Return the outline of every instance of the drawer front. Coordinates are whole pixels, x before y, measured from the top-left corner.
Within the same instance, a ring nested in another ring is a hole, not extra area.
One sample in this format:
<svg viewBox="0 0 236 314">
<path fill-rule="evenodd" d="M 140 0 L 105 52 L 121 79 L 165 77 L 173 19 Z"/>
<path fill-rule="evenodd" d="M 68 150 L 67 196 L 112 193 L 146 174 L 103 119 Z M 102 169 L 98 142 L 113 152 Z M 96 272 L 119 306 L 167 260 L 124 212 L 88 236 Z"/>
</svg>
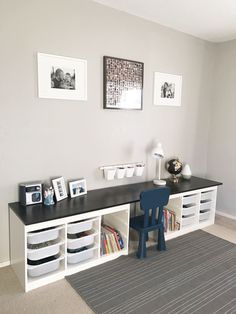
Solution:
<svg viewBox="0 0 236 314">
<path fill-rule="evenodd" d="M 60 251 L 60 243 L 57 244 L 49 246 L 39 249 L 28 249 L 27 252 L 27 258 L 31 260 L 39 260 L 50 256 L 57 255 Z"/>
<path fill-rule="evenodd" d="M 213 203 L 212 202 L 208 202 L 206 203 L 202 203 L 200 206 L 200 211 L 210 211 L 212 208 Z"/>
<path fill-rule="evenodd" d="M 59 231 L 61 228 L 62 227 L 58 227 L 56 228 L 44 231 L 41 231 L 30 233 L 27 234 L 27 243 L 32 244 L 36 244 L 45 242 L 53 240 L 56 240 L 59 236 Z"/>
<path fill-rule="evenodd" d="M 194 224 L 195 220 L 195 216 L 191 216 L 189 217 L 185 217 L 183 218 L 182 216 L 182 226 L 188 226 L 192 224 Z"/>
<path fill-rule="evenodd" d="M 213 199 L 214 193 L 213 195 L 214 191 L 208 191 L 210 192 L 205 192 L 201 193 L 201 201 L 208 201 L 206 200 L 212 201 Z"/>
<path fill-rule="evenodd" d="M 197 202 L 197 195 L 191 195 L 187 196 L 184 196 L 183 199 L 183 205 L 194 204 L 198 203 Z"/>
<path fill-rule="evenodd" d="M 68 253 L 67 256 L 67 260 L 69 264 L 73 264 L 82 262 L 89 259 L 93 258 L 95 253 L 95 249 L 89 249 L 81 252 L 75 253 Z"/>
<path fill-rule="evenodd" d="M 86 231 L 88 231 L 92 229 L 94 220 L 87 220 L 85 221 L 84 221 L 73 223 L 68 224 L 67 233 L 70 234 L 80 233 Z"/>
<path fill-rule="evenodd" d="M 95 234 L 91 234 L 93 235 L 90 235 L 77 239 L 74 240 L 68 239 L 67 245 L 68 249 L 77 249 L 81 248 L 85 246 L 89 246 L 93 244 L 94 244 L 95 238 Z"/>
<path fill-rule="evenodd" d="M 208 220 L 210 217 L 210 211 L 206 211 L 208 212 L 200 213 L 199 218 L 200 221 Z"/>
<path fill-rule="evenodd" d="M 38 265 L 37 266 L 27 265 L 27 268 L 28 276 L 33 277 L 37 277 L 57 270 L 60 266 L 60 260 L 63 258 L 58 258 L 57 260 L 51 261 L 50 262 Z"/>
<path fill-rule="evenodd" d="M 182 211 L 182 215 L 186 216 L 196 214 L 196 206 L 190 206 L 192 207 L 183 208 Z"/>
</svg>

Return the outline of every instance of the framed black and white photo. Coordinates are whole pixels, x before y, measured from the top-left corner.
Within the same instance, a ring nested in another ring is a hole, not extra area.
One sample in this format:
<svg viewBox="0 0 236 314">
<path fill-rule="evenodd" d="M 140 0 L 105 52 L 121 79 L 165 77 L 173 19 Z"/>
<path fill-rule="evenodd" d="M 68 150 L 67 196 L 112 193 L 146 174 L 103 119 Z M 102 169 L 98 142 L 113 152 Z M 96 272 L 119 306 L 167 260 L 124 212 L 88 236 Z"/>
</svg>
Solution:
<svg viewBox="0 0 236 314">
<path fill-rule="evenodd" d="M 103 62 L 104 70 L 104 109 L 131 109 L 142 110 L 143 102 L 143 83 L 144 67 L 144 63 L 140 62 L 117 58 L 112 57 L 104 56 Z"/>
<path fill-rule="evenodd" d="M 182 80 L 182 76 L 157 72 L 155 72 L 154 77 L 154 104 L 156 105 L 169 106 L 181 106 L 181 102 Z"/>
<path fill-rule="evenodd" d="M 38 96 L 41 98 L 68 99 L 69 100 L 87 100 L 87 61 L 85 60 L 66 57 L 52 55 L 40 53 L 38 53 Z"/>
<path fill-rule="evenodd" d="M 58 177 L 60 178 L 53 179 L 52 182 L 53 187 L 55 192 L 55 196 L 57 201 L 60 201 L 68 197 L 66 188 L 65 181 L 63 177 Z"/>
<path fill-rule="evenodd" d="M 85 179 L 82 179 L 78 180 L 69 182 L 70 195 L 71 197 L 72 198 L 86 194 L 87 194 L 87 190 L 86 181 Z"/>
</svg>

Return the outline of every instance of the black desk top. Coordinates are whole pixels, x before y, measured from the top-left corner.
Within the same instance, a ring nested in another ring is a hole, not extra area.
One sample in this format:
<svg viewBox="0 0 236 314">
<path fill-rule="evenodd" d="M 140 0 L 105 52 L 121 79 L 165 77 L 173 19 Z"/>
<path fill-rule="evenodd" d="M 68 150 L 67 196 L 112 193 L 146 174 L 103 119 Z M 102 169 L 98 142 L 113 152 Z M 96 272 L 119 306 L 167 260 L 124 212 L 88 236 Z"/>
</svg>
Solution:
<svg viewBox="0 0 236 314">
<path fill-rule="evenodd" d="M 68 198 L 57 203 L 51 206 L 46 206 L 42 204 L 38 204 L 24 207 L 19 202 L 11 203 L 8 205 L 25 225 L 28 225 L 71 216 L 120 205 L 133 203 L 139 201 L 139 197 L 141 192 L 149 189 L 158 188 L 158 186 L 154 185 L 152 181 L 144 182 L 99 189 L 89 191 L 86 195 L 71 199 Z M 215 186 L 221 185 L 222 183 L 201 178 L 193 177 L 189 180 L 180 179 L 179 183 L 173 183 L 167 180 L 167 186 L 169 186 L 171 190 L 171 195 Z"/>
</svg>

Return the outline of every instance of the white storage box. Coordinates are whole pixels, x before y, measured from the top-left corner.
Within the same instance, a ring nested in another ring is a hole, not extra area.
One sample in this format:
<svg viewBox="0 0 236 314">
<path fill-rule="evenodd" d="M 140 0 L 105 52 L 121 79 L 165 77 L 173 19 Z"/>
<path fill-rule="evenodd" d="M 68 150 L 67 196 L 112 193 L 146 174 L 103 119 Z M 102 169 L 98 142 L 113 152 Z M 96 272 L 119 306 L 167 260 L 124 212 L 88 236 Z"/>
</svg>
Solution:
<svg viewBox="0 0 236 314">
<path fill-rule="evenodd" d="M 189 215 L 196 214 L 196 206 L 189 206 L 191 207 L 183 208 L 182 211 L 182 215 Z"/>
<path fill-rule="evenodd" d="M 45 263 L 38 265 L 32 266 L 34 265 L 27 265 L 28 275 L 28 276 L 32 277 L 36 277 L 58 270 L 60 266 L 60 262 L 64 257 L 62 256 L 55 260 Z"/>
<path fill-rule="evenodd" d="M 55 255 L 57 255 L 60 251 L 60 245 L 64 242 L 60 242 L 49 246 L 45 246 L 45 247 L 37 249 L 27 249 L 27 258 L 31 260 L 38 260 Z"/>
<path fill-rule="evenodd" d="M 69 234 L 73 234 L 82 232 L 91 230 L 93 226 L 94 219 L 90 219 L 92 220 L 87 220 L 74 223 L 72 223 L 68 224 L 67 233 Z"/>
<path fill-rule="evenodd" d="M 199 215 L 199 219 L 200 221 L 207 220 L 210 218 L 210 211 L 205 211 L 207 212 L 201 213 Z"/>
<path fill-rule="evenodd" d="M 38 232 L 27 233 L 27 243 L 32 244 L 36 244 L 53 240 L 57 239 L 59 236 L 59 230 L 63 228 L 61 227 L 62 226 L 51 229 L 42 231 L 39 230 Z"/>
<path fill-rule="evenodd" d="M 213 197 L 213 191 L 208 191 L 210 192 L 202 192 L 201 195 L 201 201 L 208 201 L 206 200 L 211 201 L 212 201 Z"/>
<path fill-rule="evenodd" d="M 85 246 L 89 246 L 93 244 L 94 244 L 96 233 L 94 233 L 80 238 L 74 239 L 68 239 L 67 242 L 67 248 L 70 249 L 77 249 L 81 248 Z"/>
<path fill-rule="evenodd" d="M 81 252 L 75 253 L 67 253 L 67 260 L 69 264 L 73 264 L 82 262 L 89 259 L 93 258 L 95 254 L 95 249 L 97 248 L 90 248 L 92 249 L 88 249 Z"/>
<path fill-rule="evenodd" d="M 182 226 L 187 226 L 193 224 L 194 224 L 195 220 L 195 216 L 191 216 L 189 217 L 185 217 L 183 218 L 182 216 Z"/>
<path fill-rule="evenodd" d="M 202 203 L 200 206 L 200 211 L 210 211 L 212 207 L 212 202 L 205 202 L 207 203 Z"/>
<path fill-rule="evenodd" d="M 196 204 L 197 202 L 197 195 L 191 195 L 187 196 L 184 196 L 183 199 L 183 205 L 192 204 Z"/>
</svg>

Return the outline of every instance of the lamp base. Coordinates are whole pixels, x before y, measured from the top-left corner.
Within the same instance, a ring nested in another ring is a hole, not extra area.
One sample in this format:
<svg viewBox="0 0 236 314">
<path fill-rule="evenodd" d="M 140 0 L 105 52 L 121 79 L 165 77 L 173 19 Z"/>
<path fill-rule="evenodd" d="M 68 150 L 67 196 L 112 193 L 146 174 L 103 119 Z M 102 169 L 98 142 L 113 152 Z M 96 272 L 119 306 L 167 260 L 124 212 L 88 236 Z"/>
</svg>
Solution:
<svg viewBox="0 0 236 314">
<path fill-rule="evenodd" d="M 162 180 L 155 179 L 154 181 L 153 179 L 153 183 L 156 185 L 166 185 L 166 181 Z"/>
</svg>

